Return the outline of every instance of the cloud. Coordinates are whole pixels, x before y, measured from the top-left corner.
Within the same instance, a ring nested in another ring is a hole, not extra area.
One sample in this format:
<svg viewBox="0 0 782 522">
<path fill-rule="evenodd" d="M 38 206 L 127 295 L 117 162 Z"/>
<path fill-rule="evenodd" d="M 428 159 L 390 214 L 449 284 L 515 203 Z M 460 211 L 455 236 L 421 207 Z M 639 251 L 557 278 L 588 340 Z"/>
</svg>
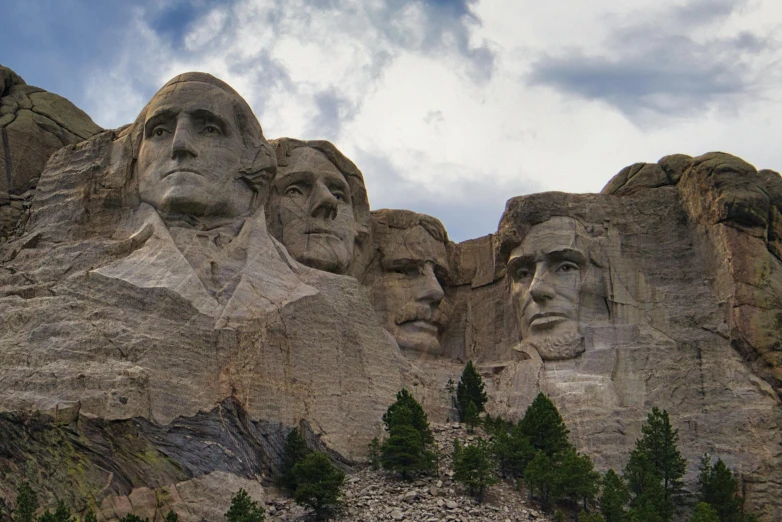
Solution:
<svg viewBox="0 0 782 522">
<path fill-rule="evenodd" d="M 667 8 L 635 13 L 632 19 L 617 20 L 617 27 L 596 51 L 586 52 L 575 47 L 541 55 L 533 64 L 528 76 L 529 84 L 549 86 L 564 93 L 592 100 L 600 100 L 616 108 L 629 117 L 647 116 L 682 117 L 704 112 L 715 106 L 731 107 L 753 91 L 775 56 L 778 46 L 770 37 L 742 31 L 726 35 L 715 34 L 720 25 L 742 8 L 745 2 L 701 0 Z"/>
</svg>

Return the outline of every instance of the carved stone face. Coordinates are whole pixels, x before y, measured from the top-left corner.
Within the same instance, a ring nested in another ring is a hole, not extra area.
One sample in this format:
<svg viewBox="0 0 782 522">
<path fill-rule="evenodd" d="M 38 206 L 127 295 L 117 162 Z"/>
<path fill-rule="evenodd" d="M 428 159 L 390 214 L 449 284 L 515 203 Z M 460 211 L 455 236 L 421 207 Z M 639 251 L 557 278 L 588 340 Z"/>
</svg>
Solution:
<svg viewBox="0 0 782 522">
<path fill-rule="evenodd" d="M 578 327 L 582 286 L 588 262 L 583 239 L 579 235 L 577 222 L 571 218 L 557 217 L 532 227 L 520 246 L 511 251 L 508 263 L 511 296 L 516 310 L 522 339 L 552 352 L 540 354 L 545 359 L 558 359 L 572 357 L 584 350 L 580 348 L 580 336 Z M 573 346 L 577 339 L 579 346 Z"/>
<path fill-rule="evenodd" d="M 250 209 L 254 192 L 243 181 L 235 179 L 244 150 L 244 145 L 235 121 L 231 95 L 217 87 L 201 82 L 183 82 L 159 92 L 148 106 L 137 163 L 140 198 L 162 212 L 202 216 L 236 217 L 247 213 Z"/>
<path fill-rule="evenodd" d="M 335 273 L 344 273 L 352 260 L 357 233 L 357 228 L 352 206 L 350 188 L 343 174 L 320 152 L 310 147 L 297 147 L 291 152 L 287 167 L 280 168 L 274 182 L 275 190 L 279 196 L 272 211 L 278 213 L 282 231 L 281 241 L 293 257 L 303 264 L 318 269 Z"/>
<path fill-rule="evenodd" d="M 372 287 L 372 299 L 374 307 L 385 329 L 393 335 L 401 349 L 437 355 L 441 353 L 439 337 L 448 320 L 441 308 L 444 292 L 441 282 L 447 274 L 447 261 L 445 245 L 431 236 L 421 225 L 412 228 L 397 230 L 388 234 L 381 261 L 383 271 L 375 280 Z"/>
</svg>

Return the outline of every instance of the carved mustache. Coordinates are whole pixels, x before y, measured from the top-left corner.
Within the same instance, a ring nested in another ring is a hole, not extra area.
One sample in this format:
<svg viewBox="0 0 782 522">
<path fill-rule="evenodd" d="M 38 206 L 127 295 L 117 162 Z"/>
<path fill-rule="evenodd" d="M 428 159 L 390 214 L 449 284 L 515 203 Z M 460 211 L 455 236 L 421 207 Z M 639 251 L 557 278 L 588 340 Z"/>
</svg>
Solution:
<svg viewBox="0 0 782 522">
<path fill-rule="evenodd" d="M 435 325 L 441 331 L 447 321 L 447 316 L 439 308 L 434 308 L 428 305 L 414 302 L 404 305 L 397 313 L 395 317 L 395 323 L 398 325 L 406 322 L 419 321 L 425 321 Z"/>
</svg>

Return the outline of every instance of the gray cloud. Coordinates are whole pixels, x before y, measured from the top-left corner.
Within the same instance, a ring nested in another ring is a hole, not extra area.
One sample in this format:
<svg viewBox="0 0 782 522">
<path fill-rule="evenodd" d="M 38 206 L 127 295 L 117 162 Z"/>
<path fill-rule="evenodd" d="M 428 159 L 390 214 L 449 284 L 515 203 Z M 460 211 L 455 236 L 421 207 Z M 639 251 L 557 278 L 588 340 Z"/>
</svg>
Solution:
<svg viewBox="0 0 782 522">
<path fill-rule="evenodd" d="M 404 208 L 436 217 L 445 225 L 451 240 L 458 242 L 479 237 L 495 232 L 507 200 L 512 197 L 541 191 L 539 183 L 520 177 L 510 183 L 488 173 L 481 180 L 449 179 L 447 185 L 447 191 L 440 194 L 430 192 L 401 173 L 388 157 L 359 150 L 353 158 L 364 174 L 372 209 L 389 208 Z"/>
<path fill-rule="evenodd" d="M 607 38 L 604 54 L 587 54 L 578 49 L 566 49 L 554 54 L 545 54 L 534 63 L 528 78 L 530 84 L 550 86 L 564 93 L 606 102 L 631 117 L 650 113 L 668 117 L 689 115 L 701 112 L 717 104 L 730 106 L 748 94 L 752 94 L 778 46 L 771 38 L 745 32 L 734 36 L 697 41 L 690 36 L 694 27 L 721 23 L 745 2 L 701 0 L 656 13 L 635 13 L 635 19 L 641 21 L 624 24 Z"/>
</svg>

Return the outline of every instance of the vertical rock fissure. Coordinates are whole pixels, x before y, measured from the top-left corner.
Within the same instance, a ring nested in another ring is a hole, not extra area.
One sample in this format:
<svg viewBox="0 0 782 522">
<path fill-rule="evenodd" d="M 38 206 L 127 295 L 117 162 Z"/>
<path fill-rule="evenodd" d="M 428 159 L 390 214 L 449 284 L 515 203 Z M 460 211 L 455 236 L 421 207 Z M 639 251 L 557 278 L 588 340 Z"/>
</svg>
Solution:
<svg viewBox="0 0 782 522">
<path fill-rule="evenodd" d="M 2 136 L 2 143 L 4 156 L 6 180 L 6 189 L 10 195 L 12 185 L 11 180 L 12 180 L 11 165 L 10 146 L 6 129 L 4 126 L 0 131 L 0 133 Z"/>
</svg>

